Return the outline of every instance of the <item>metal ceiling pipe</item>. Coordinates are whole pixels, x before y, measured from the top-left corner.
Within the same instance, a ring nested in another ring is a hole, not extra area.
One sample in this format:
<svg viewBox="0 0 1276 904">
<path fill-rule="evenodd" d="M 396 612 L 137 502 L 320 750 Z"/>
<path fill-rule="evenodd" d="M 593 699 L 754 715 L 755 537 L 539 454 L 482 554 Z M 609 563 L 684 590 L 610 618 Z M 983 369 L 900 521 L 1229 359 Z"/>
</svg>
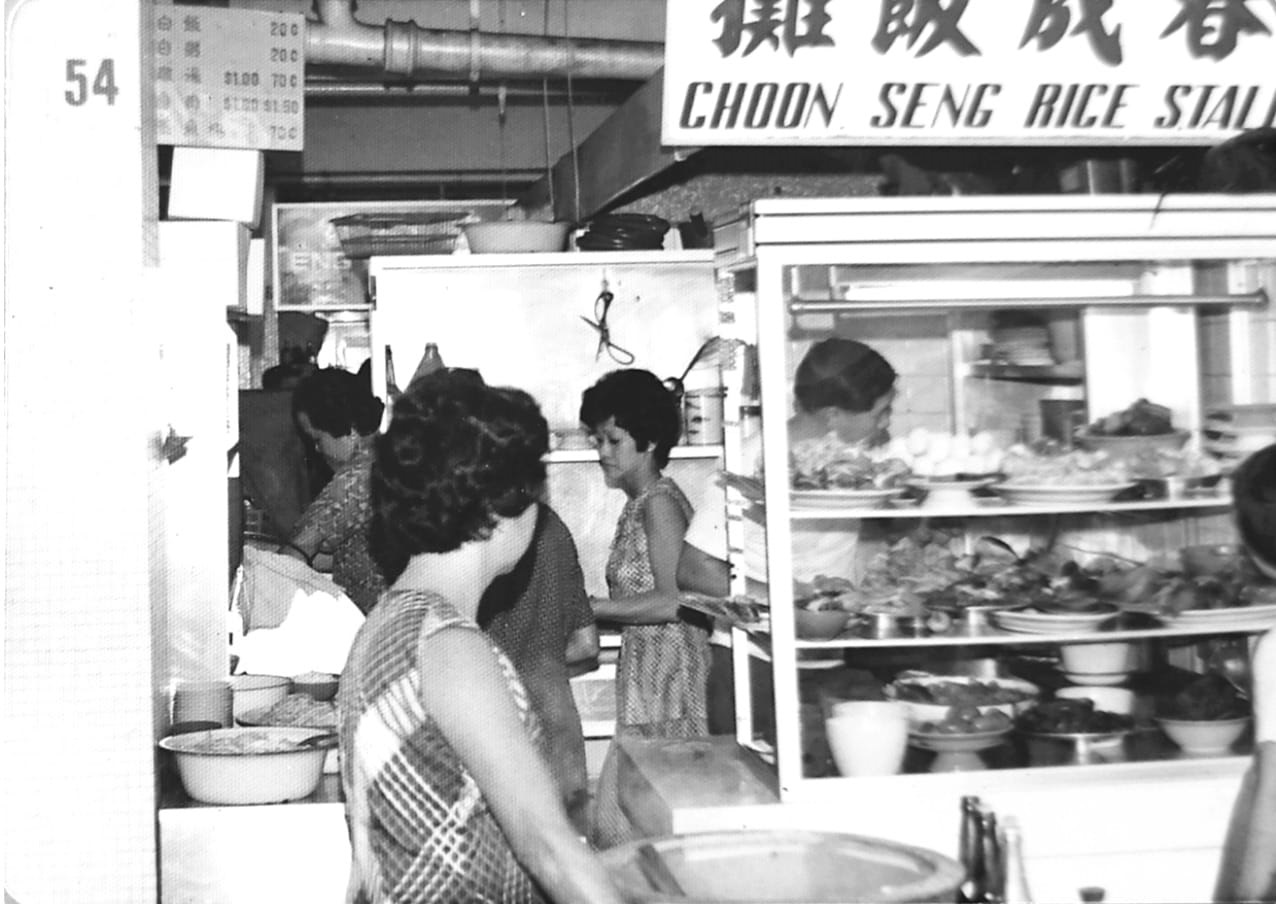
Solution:
<svg viewBox="0 0 1276 904">
<path fill-rule="evenodd" d="M 565 77 L 645 81 L 663 65 L 663 43 L 571 38 L 428 29 L 411 22 L 388 20 L 382 28 L 357 21 L 354 15 L 355 0 L 314 0 L 318 20 L 307 23 L 306 62 L 381 69 L 385 73 L 400 76 L 430 76 L 449 75 L 459 79 Z"/>
</svg>

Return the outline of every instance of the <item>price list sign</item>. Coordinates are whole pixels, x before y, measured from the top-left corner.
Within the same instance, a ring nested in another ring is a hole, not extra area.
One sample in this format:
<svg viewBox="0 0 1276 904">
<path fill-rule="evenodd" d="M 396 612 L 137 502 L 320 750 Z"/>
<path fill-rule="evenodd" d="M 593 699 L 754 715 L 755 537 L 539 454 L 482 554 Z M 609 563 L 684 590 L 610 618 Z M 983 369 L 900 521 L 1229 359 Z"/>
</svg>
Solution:
<svg viewBox="0 0 1276 904">
<path fill-rule="evenodd" d="M 150 20 L 157 143 L 186 146 L 298 151 L 303 148 L 304 80 L 306 22 L 304 15 L 188 6 L 155 6 Z"/>
</svg>

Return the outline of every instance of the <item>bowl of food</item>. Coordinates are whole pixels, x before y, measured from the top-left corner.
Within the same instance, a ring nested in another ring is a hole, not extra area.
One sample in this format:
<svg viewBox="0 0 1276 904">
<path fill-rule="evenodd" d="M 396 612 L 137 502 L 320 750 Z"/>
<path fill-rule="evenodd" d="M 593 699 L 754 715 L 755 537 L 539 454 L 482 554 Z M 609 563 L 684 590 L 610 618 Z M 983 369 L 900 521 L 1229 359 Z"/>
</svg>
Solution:
<svg viewBox="0 0 1276 904">
<path fill-rule="evenodd" d="M 471 253 L 511 253 L 556 252 L 564 250 L 572 224 L 568 222 L 550 222 L 526 220 L 509 220 L 466 224 L 462 228 Z"/>
<path fill-rule="evenodd" d="M 830 639 L 837 636 L 846 626 L 849 619 L 849 613 L 839 608 L 806 608 L 800 607 L 795 609 L 795 628 L 798 639 Z"/>
<path fill-rule="evenodd" d="M 953 706 L 982 716 L 995 710 L 1012 717 L 1039 697 L 1040 692 L 1036 685 L 1018 678 L 1002 677 L 982 679 L 965 676 L 947 676 L 916 672 L 905 672 L 885 688 L 885 696 L 908 704 L 910 721 L 915 727 L 927 723 L 941 723 L 948 719 Z"/>
<path fill-rule="evenodd" d="M 1245 560 L 1246 555 L 1242 546 L 1238 544 L 1198 544 L 1182 547 L 1179 551 L 1179 562 L 1185 574 L 1190 577 L 1199 577 L 1226 574 L 1235 574 Z"/>
<path fill-rule="evenodd" d="M 1144 435 L 1109 435 L 1090 432 L 1089 428 L 1083 428 L 1074 433 L 1074 442 L 1080 447 L 1089 451 L 1104 452 L 1113 457 L 1123 458 L 1158 451 L 1177 451 L 1185 445 L 1190 437 L 1190 432 L 1183 430 L 1175 430 L 1164 433 Z"/>
<path fill-rule="evenodd" d="M 173 754 L 183 786 L 191 798 L 205 803 L 227 805 L 267 804 L 302 799 L 313 793 L 321 780 L 327 751 L 337 743 L 335 734 L 302 727 L 255 727 L 251 728 L 227 728 L 171 735 L 160 740 L 159 747 Z"/>
<path fill-rule="evenodd" d="M 291 689 L 291 679 L 285 676 L 252 674 L 232 675 L 231 680 L 233 714 L 235 719 L 247 712 L 267 707 L 281 700 L 288 695 Z"/>
<path fill-rule="evenodd" d="M 1187 720 L 1156 717 L 1155 721 L 1164 733 L 1189 756 L 1214 756 L 1226 754 L 1245 731 L 1252 718 L 1247 715 L 1233 718 L 1208 720 Z"/>
<path fill-rule="evenodd" d="M 1039 703 L 1020 714 L 1016 720 L 1016 731 L 1026 739 L 1029 762 L 1034 765 L 1078 764 L 1121 761 L 1125 759 L 1124 741 L 1134 730 L 1133 719 L 1129 715 L 1112 712 L 1097 707 L 1093 699 L 1058 698 Z"/>
<path fill-rule="evenodd" d="M 1097 686 L 1071 686 L 1057 689 L 1054 693 L 1055 699 L 1087 699 L 1092 701 L 1095 709 L 1127 716 L 1133 714 L 1135 695 L 1131 690 L 1125 688 Z"/>
<path fill-rule="evenodd" d="M 312 671 L 292 677 L 292 692 L 308 695 L 316 701 L 330 701 L 335 698 L 338 688 L 340 675 L 336 674 Z"/>
</svg>

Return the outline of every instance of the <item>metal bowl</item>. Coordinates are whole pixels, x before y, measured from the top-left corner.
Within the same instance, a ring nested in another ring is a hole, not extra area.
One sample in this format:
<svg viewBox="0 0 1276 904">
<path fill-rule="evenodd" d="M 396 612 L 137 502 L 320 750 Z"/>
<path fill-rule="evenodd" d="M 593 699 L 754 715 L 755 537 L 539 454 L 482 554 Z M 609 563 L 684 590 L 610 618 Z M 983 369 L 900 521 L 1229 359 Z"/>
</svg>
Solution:
<svg viewBox="0 0 1276 904">
<path fill-rule="evenodd" d="M 218 729 L 167 736 L 159 741 L 159 746 L 174 755 L 183 786 L 192 799 L 206 803 L 226 805 L 266 804 L 300 799 L 311 795 L 319 785 L 328 751 L 335 743 L 335 735 L 328 735 L 321 743 L 306 745 L 300 743 L 319 735 L 314 728 L 255 727 Z"/>
<path fill-rule="evenodd" d="M 1041 733 L 1019 732 L 1026 742 L 1029 764 L 1035 766 L 1064 765 L 1078 765 L 1126 761 L 1125 741 L 1133 732 L 1132 727 L 1108 732 L 1076 733 Z"/>
</svg>

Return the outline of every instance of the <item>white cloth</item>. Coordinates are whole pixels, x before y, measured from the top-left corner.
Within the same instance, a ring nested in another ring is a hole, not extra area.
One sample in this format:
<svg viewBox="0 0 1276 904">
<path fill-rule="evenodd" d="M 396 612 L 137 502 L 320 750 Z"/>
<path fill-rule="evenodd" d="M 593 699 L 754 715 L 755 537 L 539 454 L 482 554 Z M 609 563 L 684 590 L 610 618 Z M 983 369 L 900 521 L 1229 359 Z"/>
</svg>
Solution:
<svg viewBox="0 0 1276 904">
<path fill-rule="evenodd" d="M 232 605 L 231 632 L 232 651 L 238 656 L 237 673 L 296 675 L 311 671 L 341 673 L 355 636 L 365 618 L 353 601 L 328 577 L 295 558 L 249 546 L 245 548 Z"/>
</svg>

